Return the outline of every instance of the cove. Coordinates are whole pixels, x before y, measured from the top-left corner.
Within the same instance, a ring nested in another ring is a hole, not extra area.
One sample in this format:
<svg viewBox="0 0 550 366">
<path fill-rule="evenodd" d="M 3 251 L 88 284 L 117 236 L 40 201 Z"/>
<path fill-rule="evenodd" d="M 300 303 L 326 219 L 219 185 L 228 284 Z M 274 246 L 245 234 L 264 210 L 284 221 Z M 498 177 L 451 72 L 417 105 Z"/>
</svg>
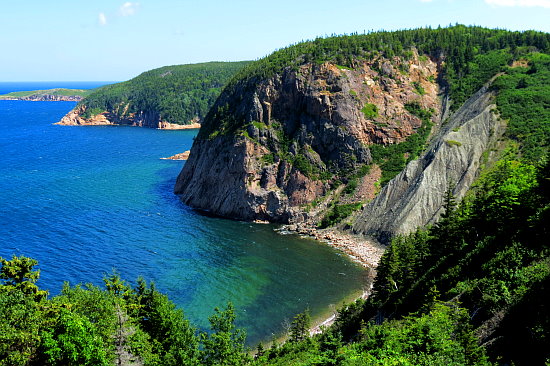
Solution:
<svg viewBox="0 0 550 366">
<path fill-rule="evenodd" d="M 230 300 L 237 309 L 237 325 L 246 329 L 250 345 L 270 339 L 281 332 L 294 315 L 307 309 L 315 316 L 340 306 L 343 298 L 361 290 L 367 272 L 344 255 L 323 244 L 293 235 L 280 235 L 273 230 L 276 226 L 234 221 L 200 215 L 181 203 L 172 192 L 174 181 L 184 162 L 159 159 L 191 148 L 196 130 L 166 131 L 127 127 L 68 127 L 51 125 L 75 106 L 74 102 L 44 102 L 0 101 L 0 203 L 0 256 L 9 257 L 13 254 L 30 256 L 38 260 L 41 276 L 38 285 L 56 295 L 65 280 L 72 285 L 89 282 L 102 286 L 102 276 L 116 268 L 124 278 L 133 283 L 139 275 L 152 282 L 184 311 L 188 319 L 199 328 L 206 328 L 214 307 L 223 307 Z"/>
</svg>

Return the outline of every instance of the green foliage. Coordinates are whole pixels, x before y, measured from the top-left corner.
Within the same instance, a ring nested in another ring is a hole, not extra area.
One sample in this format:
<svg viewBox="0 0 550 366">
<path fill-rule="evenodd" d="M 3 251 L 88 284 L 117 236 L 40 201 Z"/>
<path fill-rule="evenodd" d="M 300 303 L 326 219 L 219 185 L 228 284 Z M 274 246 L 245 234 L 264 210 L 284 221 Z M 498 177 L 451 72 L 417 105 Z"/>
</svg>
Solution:
<svg viewBox="0 0 550 366">
<path fill-rule="evenodd" d="M 307 157 L 302 154 L 295 154 L 294 158 L 292 163 L 294 168 L 295 168 L 301 172 L 307 177 L 315 179 L 317 174 L 319 173 L 319 169 L 312 164 L 308 159 Z"/>
<path fill-rule="evenodd" d="M 416 93 L 422 96 L 426 94 L 425 90 L 419 82 L 412 82 L 412 85 L 415 90 Z"/>
<path fill-rule="evenodd" d="M 53 327 L 41 332 L 42 343 L 40 351 L 45 357 L 46 364 L 81 365 L 110 365 L 112 362 L 107 353 L 101 338 L 97 333 L 97 329 L 87 318 L 67 309 L 62 308 L 57 318 Z"/>
<path fill-rule="evenodd" d="M 358 185 L 358 179 L 354 177 L 355 178 L 350 179 L 346 186 L 342 192 L 344 194 L 353 194 L 355 191 Z"/>
<path fill-rule="evenodd" d="M 202 358 L 205 365 L 232 365 L 239 366 L 244 364 L 250 360 L 244 345 L 246 335 L 244 331 L 240 329 L 236 329 L 234 323 L 235 317 L 234 306 L 229 302 L 226 309 L 222 311 L 218 308 L 215 309 L 215 314 L 209 318 L 211 329 L 211 333 L 202 333 L 201 337 L 204 347 L 202 354 Z"/>
<path fill-rule="evenodd" d="M 169 300 L 166 295 L 159 293 L 153 284 L 147 286 L 144 280 L 140 278 L 136 291 L 136 295 L 133 300 L 139 305 L 136 319 L 142 329 L 148 336 L 142 335 L 133 339 L 134 343 L 133 348 L 141 357 L 155 360 L 154 353 L 158 354 L 162 365 L 193 365 L 198 364 L 198 340 L 195 330 L 185 318 L 181 309 L 177 309 L 174 303 Z"/>
<path fill-rule="evenodd" d="M 407 111 L 423 120 L 427 120 L 431 118 L 433 111 L 423 109 L 418 102 L 410 102 L 412 103 L 407 103 L 405 104 L 405 108 Z"/>
<path fill-rule="evenodd" d="M 106 112 L 106 109 L 105 109 L 101 107 L 87 107 L 82 114 L 82 117 L 86 119 L 88 119 L 101 113 Z"/>
<path fill-rule="evenodd" d="M 148 71 L 128 81 L 98 88 L 78 104 L 87 107 L 83 117 L 87 118 L 101 112 L 108 111 L 115 114 L 120 118 L 126 117 L 131 113 L 142 112 L 157 115 L 160 119 L 172 123 L 187 124 L 195 118 L 203 119 L 225 85 L 232 76 L 249 62 L 213 62 L 196 64 L 168 66 Z"/>
<path fill-rule="evenodd" d="M 266 124 L 262 122 L 254 121 L 253 120 L 252 125 L 260 130 L 263 130 L 268 128 Z"/>
<path fill-rule="evenodd" d="M 324 228 L 335 225 L 340 222 L 345 218 L 351 215 L 355 211 L 359 210 L 363 204 L 360 202 L 357 203 L 343 204 L 337 204 L 333 205 L 331 209 L 327 212 L 321 221 L 319 225 L 320 228 Z"/>
<path fill-rule="evenodd" d="M 299 342 L 305 340 L 309 335 L 309 329 L 311 325 L 311 320 L 308 308 L 303 313 L 297 314 L 294 318 L 291 324 L 289 334 L 290 335 L 289 342 Z"/>
<path fill-rule="evenodd" d="M 26 293 L 13 288 L 13 282 L 19 283 L 38 278 L 37 272 L 31 270 L 37 263 L 33 259 L 14 256 L 11 261 L 3 260 L 2 265 L 5 280 L 0 286 L 0 365 L 111 365 L 117 356 L 115 341 L 133 355 L 136 360 L 146 365 L 191 365 L 210 364 L 241 365 L 250 361 L 244 347 L 245 333 L 234 326 L 235 314 L 231 304 L 223 311 L 218 311 L 210 318 L 213 333 L 209 335 L 205 333 L 200 338 L 179 309 L 164 295 L 158 292 L 153 284 L 148 285 L 143 279 L 139 279 L 136 287 L 132 288 L 115 272 L 104 279 L 108 289 L 104 290 L 90 284 L 71 287 L 65 282 L 61 294 L 50 299 L 35 296 L 35 292 Z"/>
<path fill-rule="evenodd" d="M 269 153 L 262 156 L 262 160 L 265 164 L 269 165 L 274 163 L 275 159 L 274 160 L 274 155 L 273 153 Z"/>
<path fill-rule="evenodd" d="M 427 302 L 433 301 L 431 293 L 436 288 L 442 298 L 459 298 L 465 307 L 475 314 L 472 318 L 474 325 L 478 326 L 498 312 L 506 314 L 517 314 L 520 310 L 535 313 L 524 317 L 521 324 L 506 316 L 507 322 L 499 328 L 500 340 L 495 340 L 490 349 L 492 356 L 497 355 L 521 364 L 536 364 L 550 356 L 540 348 L 550 333 L 550 316 L 540 314 L 548 305 L 527 297 L 550 281 L 549 252 L 548 241 L 543 239 L 548 233 L 546 221 L 549 217 L 550 199 L 547 179 L 549 168 L 538 171 L 534 166 L 511 160 L 502 160 L 481 177 L 474 191 L 474 195 L 457 207 L 451 194 L 446 197 L 445 212 L 438 223 L 426 232 L 420 231 L 408 236 L 395 238 L 388 250 L 381 259 L 375 284 L 375 294 L 370 301 L 374 308 L 381 308 L 383 312 L 391 312 L 394 316 L 424 309 Z M 521 353 L 518 348 L 508 346 L 514 343 L 522 343 Z M 530 333 L 529 341 L 523 340 L 522 334 Z"/>
<path fill-rule="evenodd" d="M 462 143 L 458 141 L 452 140 L 445 140 L 446 143 L 450 146 L 455 146 L 459 147 L 462 146 Z"/>
<path fill-rule="evenodd" d="M 41 340 L 39 331 L 44 321 L 34 299 L 17 291 L 0 291 L 0 365 L 27 365 L 35 356 L 36 350 L 40 344 Z"/>
<path fill-rule="evenodd" d="M 35 283 L 39 278 L 40 274 L 40 270 L 33 270 L 33 267 L 37 265 L 37 261 L 31 258 L 25 257 L 24 256 L 18 257 L 14 255 L 11 260 L 9 260 L 0 257 L 0 263 L 2 266 L 0 270 L 0 279 L 4 282 L 0 292 L 20 291 L 27 295 L 32 295 L 37 298 L 45 297 L 47 295 L 47 291 L 39 290 Z"/>
<path fill-rule="evenodd" d="M 358 343 L 356 349 L 362 350 L 361 357 L 370 365 L 386 365 L 390 364 L 413 365 L 491 365 L 487 361 L 483 351 L 478 345 L 469 325 L 469 315 L 467 311 L 452 303 L 435 303 L 427 314 L 407 317 L 402 320 L 388 321 L 379 326 L 368 325 L 362 332 L 363 341 Z"/>
<path fill-rule="evenodd" d="M 378 117 L 378 108 L 376 105 L 369 103 L 365 105 L 361 110 L 366 118 L 369 119 L 373 119 L 377 117 Z"/>
<path fill-rule="evenodd" d="M 541 164 L 548 159 L 548 151 L 550 144 L 550 54 L 534 54 L 526 55 L 530 68 L 508 68 L 506 74 L 498 78 L 494 84 L 498 92 L 496 101 L 501 117 L 508 120 L 507 136 L 520 142 L 522 156 L 528 163 Z"/>
<path fill-rule="evenodd" d="M 507 50 L 491 50 L 485 54 L 474 55 L 470 60 L 464 60 L 462 67 L 446 67 L 447 77 L 451 90 L 451 95 L 453 103 L 451 107 L 454 110 L 461 106 L 473 93 L 479 89 L 491 78 L 501 71 L 504 71 L 506 66 L 513 57 Z"/>
</svg>

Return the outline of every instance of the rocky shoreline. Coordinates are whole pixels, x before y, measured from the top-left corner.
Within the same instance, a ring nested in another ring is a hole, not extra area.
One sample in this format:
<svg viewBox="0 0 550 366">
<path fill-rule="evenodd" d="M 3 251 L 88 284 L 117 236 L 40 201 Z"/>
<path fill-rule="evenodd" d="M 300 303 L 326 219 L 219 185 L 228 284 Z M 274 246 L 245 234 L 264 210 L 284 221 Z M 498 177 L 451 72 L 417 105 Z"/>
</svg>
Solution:
<svg viewBox="0 0 550 366">
<path fill-rule="evenodd" d="M 277 231 L 284 233 L 295 233 L 301 236 L 312 238 L 335 248 L 347 254 L 354 261 L 369 269 L 375 269 L 378 265 L 380 259 L 385 249 L 383 245 L 359 235 L 354 235 L 332 228 L 322 229 L 318 229 L 308 225 L 301 224 L 282 225 Z"/>
<path fill-rule="evenodd" d="M 385 250 L 384 246 L 374 241 L 359 235 L 352 235 L 333 228 L 321 229 L 317 229 L 311 226 L 304 224 L 292 224 L 290 225 L 284 225 L 276 230 L 282 234 L 297 234 L 303 237 L 311 238 L 333 247 L 346 254 L 355 262 L 361 265 L 367 269 L 367 275 L 363 290 L 360 296 L 356 296 L 355 300 L 360 299 L 367 299 L 372 290 L 378 264 Z M 310 329 L 310 335 L 320 334 L 323 329 L 332 325 L 336 319 L 337 313 L 335 312 L 327 318 L 324 317 L 313 321 L 313 325 Z"/>
</svg>

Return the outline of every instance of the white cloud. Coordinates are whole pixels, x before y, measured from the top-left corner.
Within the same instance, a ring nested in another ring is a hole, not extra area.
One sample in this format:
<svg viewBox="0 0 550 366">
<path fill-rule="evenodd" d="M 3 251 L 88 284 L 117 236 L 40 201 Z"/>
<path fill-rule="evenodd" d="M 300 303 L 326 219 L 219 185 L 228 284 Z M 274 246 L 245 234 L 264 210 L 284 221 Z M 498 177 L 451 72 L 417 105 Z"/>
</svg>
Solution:
<svg viewBox="0 0 550 366">
<path fill-rule="evenodd" d="M 105 14 L 103 13 L 99 13 L 98 16 L 98 21 L 101 26 L 105 26 L 107 23 L 107 18 Z"/>
<path fill-rule="evenodd" d="M 513 7 L 517 6 L 522 7 L 539 7 L 550 8 L 550 0 L 485 0 L 486 3 L 491 5 Z"/>
<path fill-rule="evenodd" d="M 136 2 L 126 2 L 119 8 L 119 12 L 121 16 L 129 16 L 134 15 L 139 7 L 140 4 Z"/>
</svg>

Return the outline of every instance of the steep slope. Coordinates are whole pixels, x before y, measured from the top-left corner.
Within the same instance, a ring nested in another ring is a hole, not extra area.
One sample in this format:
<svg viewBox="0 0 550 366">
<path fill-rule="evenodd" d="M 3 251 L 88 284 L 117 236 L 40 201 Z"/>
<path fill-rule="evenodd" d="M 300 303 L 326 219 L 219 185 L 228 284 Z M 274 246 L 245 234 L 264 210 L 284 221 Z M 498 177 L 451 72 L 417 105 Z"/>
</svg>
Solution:
<svg viewBox="0 0 550 366">
<path fill-rule="evenodd" d="M 146 72 L 128 81 L 105 86 L 96 90 L 83 100 L 58 123 L 62 125 L 97 125 L 116 124 L 158 128 L 177 128 L 181 125 L 195 124 L 201 121 L 220 93 L 223 87 L 232 76 L 249 62 L 215 62 L 196 64 L 167 66 Z"/>
<path fill-rule="evenodd" d="M 187 204 L 233 218 L 266 220 L 280 222 L 300 222 L 309 220 L 304 206 L 334 190 L 335 180 L 339 178 L 347 179 L 348 175 L 373 161 L 368 146 L 374 143 L 393 144 L 403 142 L 423 126 L 423 120 L 406 108 L 413 104 L 424 110 L 439 111 L 438 87 L 435 82 L 438 70 L 437 63 L 427 58 L 421 58 L 415 53 L 408 59 L 397 57 L 390 59 L 379 57 L 357 64 L 353 69 L 326 62 L 319 65 L 308 63 L 295 70 L 287 70 L 259 83 L 250 89 L 241 89 L 232 95 L 224 95 L 217 101 L 218 109 L 211 118 L 218 119 L 224 108 L 230 105 L 242 114 L 243 124 L 232 131 L 233 126 L 227 126 L 225 131 L 217 130 L 207 136 L 202 130 L 185 167 L 178 179 L 175 190 Z M 431 119 L 438 122 L 439 116 L 436 111 Z"/>
<path fill-rule="evenodd" d="M 457 199 L 462 199 L 478 175 L 483 155 L 504 133 L 505 126 L 495 113 L 494 91 L 490 90 L 490 82 L 465 103 L 445 124 L 429 146 L 426 153 L 419 159 L 410 162 L 407 167 L 385 186 L 377 197 L 364 208 L 352 228 L 353 232 L 375 237 L 380 241 L 388 243 L 392 236 L 398 234 L 407 234 L 425 225 L 435 223 L 441 214 L 446 191 L 450 188 Z"/>
<path fill-rule="evenodd" d="M 522 55 L 537 49 L 546 49 L 550 43 L 548 34 L 533 32 L 511 32 L 474 27 L 456 26 L 437 30 L 427 29 L 335 37 L 301 43 L 281 50 L 244 68 L 228 85 L 208 114 L 191 150 L 190 156 L 175 185 L 175 192 L 190 206 L 216 214 L 237 219 L 295 223 L 326 227 L 345 221 L 341 226 L 386 241 L 395 234 L 408 232 L 417 226 L 433 223 L 440 214 L 444 193 L 449 186 L 459 198 L 467 191 L 479 171 L 482 156 L 502 132 L 501 125 L 491 112 L 494 94 L 483 85 Z M 384 187 L 382 193 L 359 215 L 355 214 Z M 414 161 L 425 149 L 430 135 L 430 149 L 420 160 Z"/>
</svg>

